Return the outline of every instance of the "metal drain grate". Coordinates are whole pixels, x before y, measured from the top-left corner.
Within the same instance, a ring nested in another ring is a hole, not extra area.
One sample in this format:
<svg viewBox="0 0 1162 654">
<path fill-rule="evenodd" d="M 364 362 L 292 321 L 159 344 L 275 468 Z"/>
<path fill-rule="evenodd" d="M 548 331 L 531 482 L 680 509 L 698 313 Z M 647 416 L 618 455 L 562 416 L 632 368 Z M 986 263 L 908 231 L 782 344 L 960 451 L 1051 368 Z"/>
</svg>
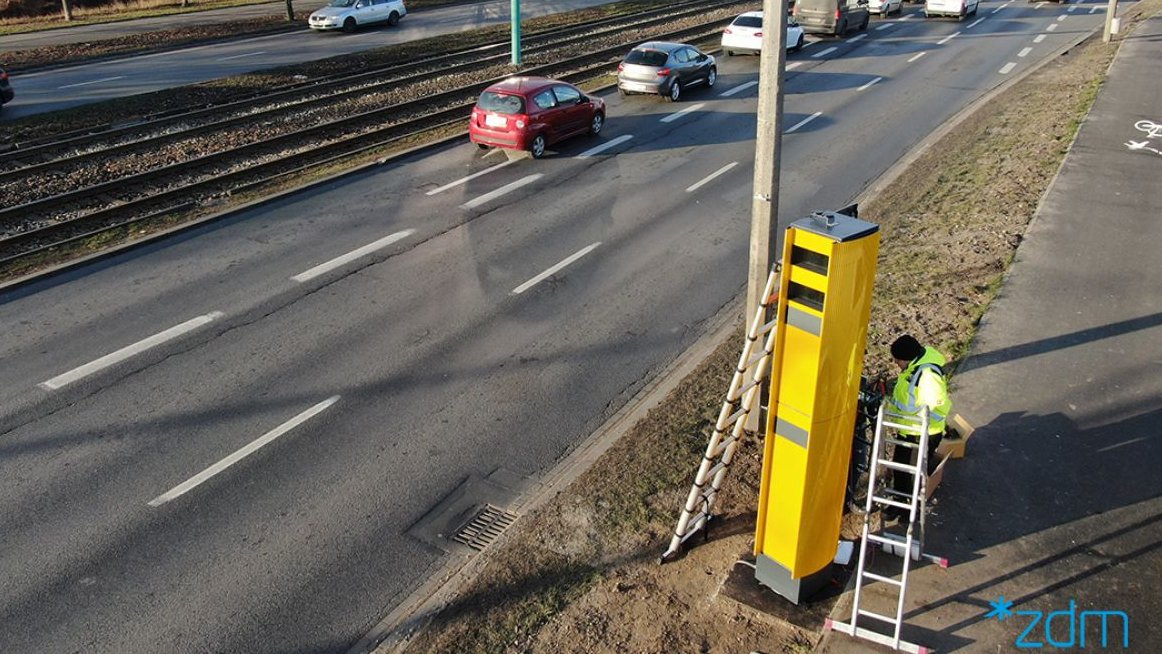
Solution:
<svg viewBox="0 0 1162 654">
<path fill-rule="evenodd" d="M 470 521 L 453 536 L 452 540 L 468 546 L 474 550 L 481 551 L 493 542 L 510 526 L 515 522 L 517 515 L 487 503 Z"/>
</svg>

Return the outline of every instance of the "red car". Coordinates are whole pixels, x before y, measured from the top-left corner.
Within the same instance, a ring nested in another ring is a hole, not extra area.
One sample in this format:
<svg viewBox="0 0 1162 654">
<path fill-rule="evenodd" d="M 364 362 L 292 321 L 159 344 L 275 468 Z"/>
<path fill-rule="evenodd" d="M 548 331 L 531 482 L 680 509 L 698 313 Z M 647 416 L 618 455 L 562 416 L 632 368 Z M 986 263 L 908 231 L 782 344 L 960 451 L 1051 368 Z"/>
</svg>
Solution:
<svg viewBox="0 0 1162 654">
<path fill-rule="evenodd" d="M 542 77 L 512 77 L 489 87 L 483 91 L 472 113 L 469 126 L 469 139 L 483 148 L 496 147 L 529 151 L 534 158 L 540 158 L 548 145 L 578 134 L 597 134 L 602 130 L 605 120 L 605 104 L 602 99 L 588 96 L 572 84 Z"/>
</svg>

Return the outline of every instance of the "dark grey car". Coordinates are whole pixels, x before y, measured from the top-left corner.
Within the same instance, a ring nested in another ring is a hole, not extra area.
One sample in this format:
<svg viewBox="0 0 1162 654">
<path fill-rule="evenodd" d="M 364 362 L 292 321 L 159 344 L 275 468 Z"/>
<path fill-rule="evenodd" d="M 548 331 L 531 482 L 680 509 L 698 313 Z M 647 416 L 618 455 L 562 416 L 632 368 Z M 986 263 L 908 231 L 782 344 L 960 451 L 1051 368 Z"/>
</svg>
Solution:
<svg viewBox="0 0 1162 654">
<path fill-rule="evenodd" d="M 0 106 L 10 101 L 14 98 L 14 92 L 9 82 L 8 74 L 2 69 L 0 69 Z"/>
<path fill-rule="evenodd" d="M 717 78 L 716 59 L 688 44 L 656 41 L 644 43 L 632 49 L 618 66 L 618 89 L 623 95 L 634 93 L 660 94 L 672 102 L 677 101 L 685 89 L 698 85 L 713 86 Z"/>
</svg>

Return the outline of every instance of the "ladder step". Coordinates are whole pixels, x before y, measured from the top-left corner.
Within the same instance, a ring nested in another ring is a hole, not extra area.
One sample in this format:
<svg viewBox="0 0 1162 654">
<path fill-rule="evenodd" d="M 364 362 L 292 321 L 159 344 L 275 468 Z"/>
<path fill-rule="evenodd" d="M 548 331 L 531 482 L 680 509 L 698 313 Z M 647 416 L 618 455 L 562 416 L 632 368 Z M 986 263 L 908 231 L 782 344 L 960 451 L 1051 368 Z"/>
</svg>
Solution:
<svg viewBox="0 0 1162 654">
<path fill-rule="evenodd" d="M 900 621 L 895 618 L 862 609 L 859 608 L 858 615 L 875 619 L 894 625 L 898 624 Z"/>
<path fill-rule="evenodd" d="M 735 402 L 740 400 L 746 392 L 758 385 L 763 381 L 761 380 L 753 380 L 752 380 L 742 385 L 736 392 L 733 397 L 728 396 L 727 400 L 730 402 Z"/>
<path fill-rule="evenodd" d="M 898 587 L 903 586 L 902 582 L 893 578 L 865 571 L 863 574 L 864 577 L 878 581 L 894 585 Z"/>
<path fill-rule="evenodd" d="M 921 425 L 920 421 L 900 423 L 883 420 L 882 426 L 899 430 L 915 430 Z"/>
<path fill-rule="evenodd" d="M 917 474 L 920 470 L 919 466 L 915 466 L 897 463 L 886 459 L 877 459 L 877 464 L 890 469 L 906 472 L 913 474 Z"/>
<path fill-rule="evenodd" d="M 721 440 L 719 444 L 713 449 L 708 458 L 714 460 L 720 458 L 730 446 L 740 439 L 736 436 L 732 435 L 729 437 Z"/>
<path fill-rule="evenodd" d="M 918 449 L 919 447 L 918 442 L 888 438 L 885 438 L 884 441 L 891 444 L 895 445 L 899 447 L 904 447 L 910 449 Z"/>
<path fill-rule="evenodd" d="M 885 532 L 881 535 L 873 534 L 867 534 L 867 539 L 871 541 L 887 545 L 900 544 L 904 544 L 904 539 L 898 535 Z"/>
<path fill-rule="evenodd" d="M 756 364 L 769 355 L 765 350 L 761 350 L 756 354 L 751 357 L 745 364 L 744 369 L 749 369 Z M 738 371 L 741 373 L 742 371 Z"/>
<path fill-rule="evenodd" d="M 732 414 L 727 418 L 724 425 L 722 425 L 722 430 L 724 431 L 734 424 L 741 417 L 749 413 L 750 409 L 746 407 L 742 407 Z"/>
<path fill-rule="evenodd" d="M 828 618 L 825 624 L 825 628 L 890 647 L 898 651 L 914 654 L 929 654 L 933 651 L 925 647 L 894 638 L 862 627 L 855 627 L 848 623 L 833 622 Z"/>
<path fill-rule="evenodd" d="M 882 504 L 910 510 L 913 506 L 910 504 L 901 502 L 878 496 L 873 496 L 873 501 Z"/>
<path fill-rule="evenodd" d="M 897 497 L 901 497 L 906 498 L 910 500 L 912 496 L 908 493 L 903 492 L 888 488 L 882 488 L 881 492 L 891 496 Z"/>
<path fill-rule="evenodd" d="M 764 324 L 760 329 L 758 333 L 760 335 L 767 333 L 779 323 L 777 318 L 773 320 Z"/>
</svg>

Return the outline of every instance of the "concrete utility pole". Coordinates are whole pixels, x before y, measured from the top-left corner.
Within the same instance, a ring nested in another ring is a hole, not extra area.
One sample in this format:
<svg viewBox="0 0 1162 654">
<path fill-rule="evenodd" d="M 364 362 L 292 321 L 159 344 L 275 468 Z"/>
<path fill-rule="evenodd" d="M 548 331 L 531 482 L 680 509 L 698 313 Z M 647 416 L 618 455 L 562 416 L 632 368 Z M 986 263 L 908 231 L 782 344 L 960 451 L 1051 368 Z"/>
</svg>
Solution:
<svg viewBox="0 0 1162 654">
<path fill-rule="evenodd" d="M 758 308 L 765 299 L 761 297 L 773 262 L 777 256 L 777 231 L 781 137 L 783 117 L 783 98 L 782 83 L 786 58 L 787 0 L 763 0 L 763 28 L 760 65 L 756 144 L 753 190 L 746 312 L 743 325 L 749 325 Z M 749 415 L 745 427 L 753 433 L 760 430 L 761 411 L 752 411 Z M 763 386 L 761 404 L 768 403 L 769 375 L 768 384 Z"/>
<path fill-rule="evenodd" d="M 1113 32 L 1113 25 L 1117 10 L 1117 0 L 1109 0 L 1107 8 L 1107 13 L 1105 19 L 1102 39 L 1103 43 L 1109 43 L 1111 40 Z"/>
<path fill-rule="evenodd" d="M 783 116 L 783 97 L 782 82 L 786 58 L 787 0 L 763 0 L 763 30 L 760 66 L 756 145 L 754 174 L 746 314 L 744 318 L 745 324 L 749 324 L 762 301 L 761 297 L 772 263 L 778 255 L 776 250 L 781 139 Z"/>
</svg>

